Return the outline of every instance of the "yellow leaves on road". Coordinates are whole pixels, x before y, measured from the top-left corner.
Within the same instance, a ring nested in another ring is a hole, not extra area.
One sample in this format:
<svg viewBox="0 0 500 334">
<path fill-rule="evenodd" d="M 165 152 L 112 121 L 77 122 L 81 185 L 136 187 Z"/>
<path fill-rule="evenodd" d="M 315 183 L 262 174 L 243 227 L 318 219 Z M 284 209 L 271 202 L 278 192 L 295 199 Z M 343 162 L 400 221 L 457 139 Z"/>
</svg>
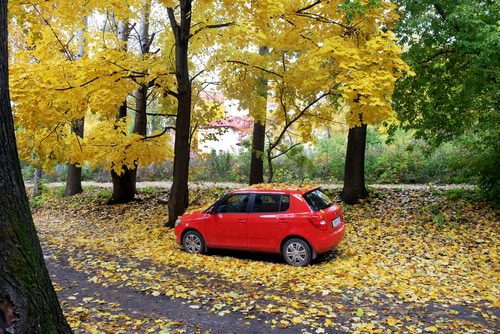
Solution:
<svg viewBox="0 0 500 334">
<path fill-rule="evenodd" d="M 68 257 L 72 269 L 86 272 L 91 282 L 108 286 L 125 286 L 143 291 L 146 296 L 185 300 L 195 307 L 209 310 L 220 316 L 236 312 L 250 322 L 263 315 L 269 326 L 283 328 L 300 325 L 316 330 L 332 328 L 345 331 L 374 332 L 390 329 L 413 332 L 451 329 L 460 332 L 467 328 L 484 332 L 484 323 L 471 322 L 471 318 L 459 319 L 465 309 L 481 317 L 489 324 L 497 320 L 492 308 L 498 307 L 499 287 L 495 269 L 498 259 L 497 221 L 494 212 L 482 204 L 463 202 L 449 203 L 444 199 L 414 191 L 406 191 L 403 195 L 386 190 L 363 205 L 343 207 L 348 235 L 335 251 L 306 268 L 295 268 L 276 261 L 272 255 L 237 254 L 216 252 L 208 255 L 193 255 L 185 253 L 175 244 L 173 232 L 163 227 L 166 217 L 166 208 L 149 199 L 124 205 L 97 207 L 86 199 L 92 192 L 73 199 L 52 199 L 34 214 L 45 248 Z M 439 324 L 414 316 L 412 312 L 421 312 L 428 304 L 441 309 Z M 436 205 L 446 218 L 444 225 L 433 223 Z"/>
</svg>

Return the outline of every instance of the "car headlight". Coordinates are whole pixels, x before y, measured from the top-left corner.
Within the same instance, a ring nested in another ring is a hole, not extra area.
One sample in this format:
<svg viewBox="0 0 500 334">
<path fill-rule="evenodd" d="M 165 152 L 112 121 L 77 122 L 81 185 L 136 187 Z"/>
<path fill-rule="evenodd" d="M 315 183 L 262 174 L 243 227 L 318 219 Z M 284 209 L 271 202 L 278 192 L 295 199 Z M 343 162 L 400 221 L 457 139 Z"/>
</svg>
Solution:
<svg viewBox="0 0 500 334">
<path fill-rule="evenodd" d="M 340 216 L 332 220 L 332 224 L 333 228 L 335 228 L 340 225 L 341 221 L 341 220 Z"/>
<path fill-rule="evenodd" d="M 181 222 L 180 218 L 179 220 L 178 218 L 175 222 L 175 227 L 177 227 Z"/>
</svg>

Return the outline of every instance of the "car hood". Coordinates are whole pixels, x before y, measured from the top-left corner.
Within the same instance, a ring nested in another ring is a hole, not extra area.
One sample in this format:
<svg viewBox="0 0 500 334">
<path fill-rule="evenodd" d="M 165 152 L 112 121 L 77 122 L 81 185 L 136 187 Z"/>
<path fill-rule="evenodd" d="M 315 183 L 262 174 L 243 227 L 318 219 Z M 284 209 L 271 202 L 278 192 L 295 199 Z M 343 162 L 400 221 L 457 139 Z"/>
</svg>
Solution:
<svg viewBox="0 0 500 334">
<path fill-rule="evenodd" d="M 204 212 L 200 211 L 196 211 L 189 213 L 181 216 L 181 220 L 189 220 L 198 219 L 204 217 L 206 214 Z"/>
</svg>

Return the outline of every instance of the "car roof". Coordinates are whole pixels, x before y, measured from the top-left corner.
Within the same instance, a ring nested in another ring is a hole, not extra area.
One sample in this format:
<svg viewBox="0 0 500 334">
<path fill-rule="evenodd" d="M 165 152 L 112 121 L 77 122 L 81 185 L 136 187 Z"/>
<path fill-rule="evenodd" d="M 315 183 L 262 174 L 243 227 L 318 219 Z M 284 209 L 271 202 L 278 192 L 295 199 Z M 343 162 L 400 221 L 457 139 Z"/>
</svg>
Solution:
<svg viewBox="0 0 500 334">
<path fill-rule="evenodd" d="M 238 189 L 231 192 L 232 193 L 278 193 L 283 194 L 281 193 L 292 194 L 303 194 L 320 188 L 315 185 L 298 185 L 276 184 L 260 184 L 258 185 L 250 186 L 246 188 Z"/>
</svg>

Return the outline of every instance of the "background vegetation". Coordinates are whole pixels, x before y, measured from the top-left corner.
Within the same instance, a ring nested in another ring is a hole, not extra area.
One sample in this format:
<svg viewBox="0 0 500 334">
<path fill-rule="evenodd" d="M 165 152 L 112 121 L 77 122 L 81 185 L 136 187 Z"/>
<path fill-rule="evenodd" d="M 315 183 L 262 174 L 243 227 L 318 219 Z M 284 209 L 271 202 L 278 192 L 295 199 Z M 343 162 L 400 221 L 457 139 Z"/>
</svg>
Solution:
<svg viewBox="0 0 500 334">
<path fill-rule="evenodd" d="M 374 129 L 369 129 L 367 141 L 366 164 L 366 175 L 368 183 L 477 183 L 480 170 L 489 166 L 481 164 L 484 152 L 471 150 L 468 146 L 475 138 L 465 135 L 453 141 L 443 143 L 436 147 L 421 139 L 415 139 L 412 132 L 398 130 L 390 137 Z M 345 134 L 340 133 L 321 139 L 313 146 L 298 146 L 285 155 L 275 161 L 276 171 L 275 177 L 277 182 L 312 182 L 341 183 L 343 179 L 346 139 Z M 191 181 L 246 182 L 248 177 L 250 157 L 248 147 L 243 147 L 240 153 L 226 153 L 192 157 L 191 170 Z M 161 164 L 148 166 L 139 170 L 138 179 L 144 181 L 171 180 L 172 164 L 169 160 Z M 108 172 L 101 169 L 92 170 L 86 167 L 83 170 L 83 179 L 104 182 L 111 180 Z M 53 174 L 44 174 L 45 182 L 65 181 L 66 169 L 63 165 L 55 167 Z M 33 168 L 26 164 L 23 170 L 25 179 L 33 178 Z"/>
</svg>

